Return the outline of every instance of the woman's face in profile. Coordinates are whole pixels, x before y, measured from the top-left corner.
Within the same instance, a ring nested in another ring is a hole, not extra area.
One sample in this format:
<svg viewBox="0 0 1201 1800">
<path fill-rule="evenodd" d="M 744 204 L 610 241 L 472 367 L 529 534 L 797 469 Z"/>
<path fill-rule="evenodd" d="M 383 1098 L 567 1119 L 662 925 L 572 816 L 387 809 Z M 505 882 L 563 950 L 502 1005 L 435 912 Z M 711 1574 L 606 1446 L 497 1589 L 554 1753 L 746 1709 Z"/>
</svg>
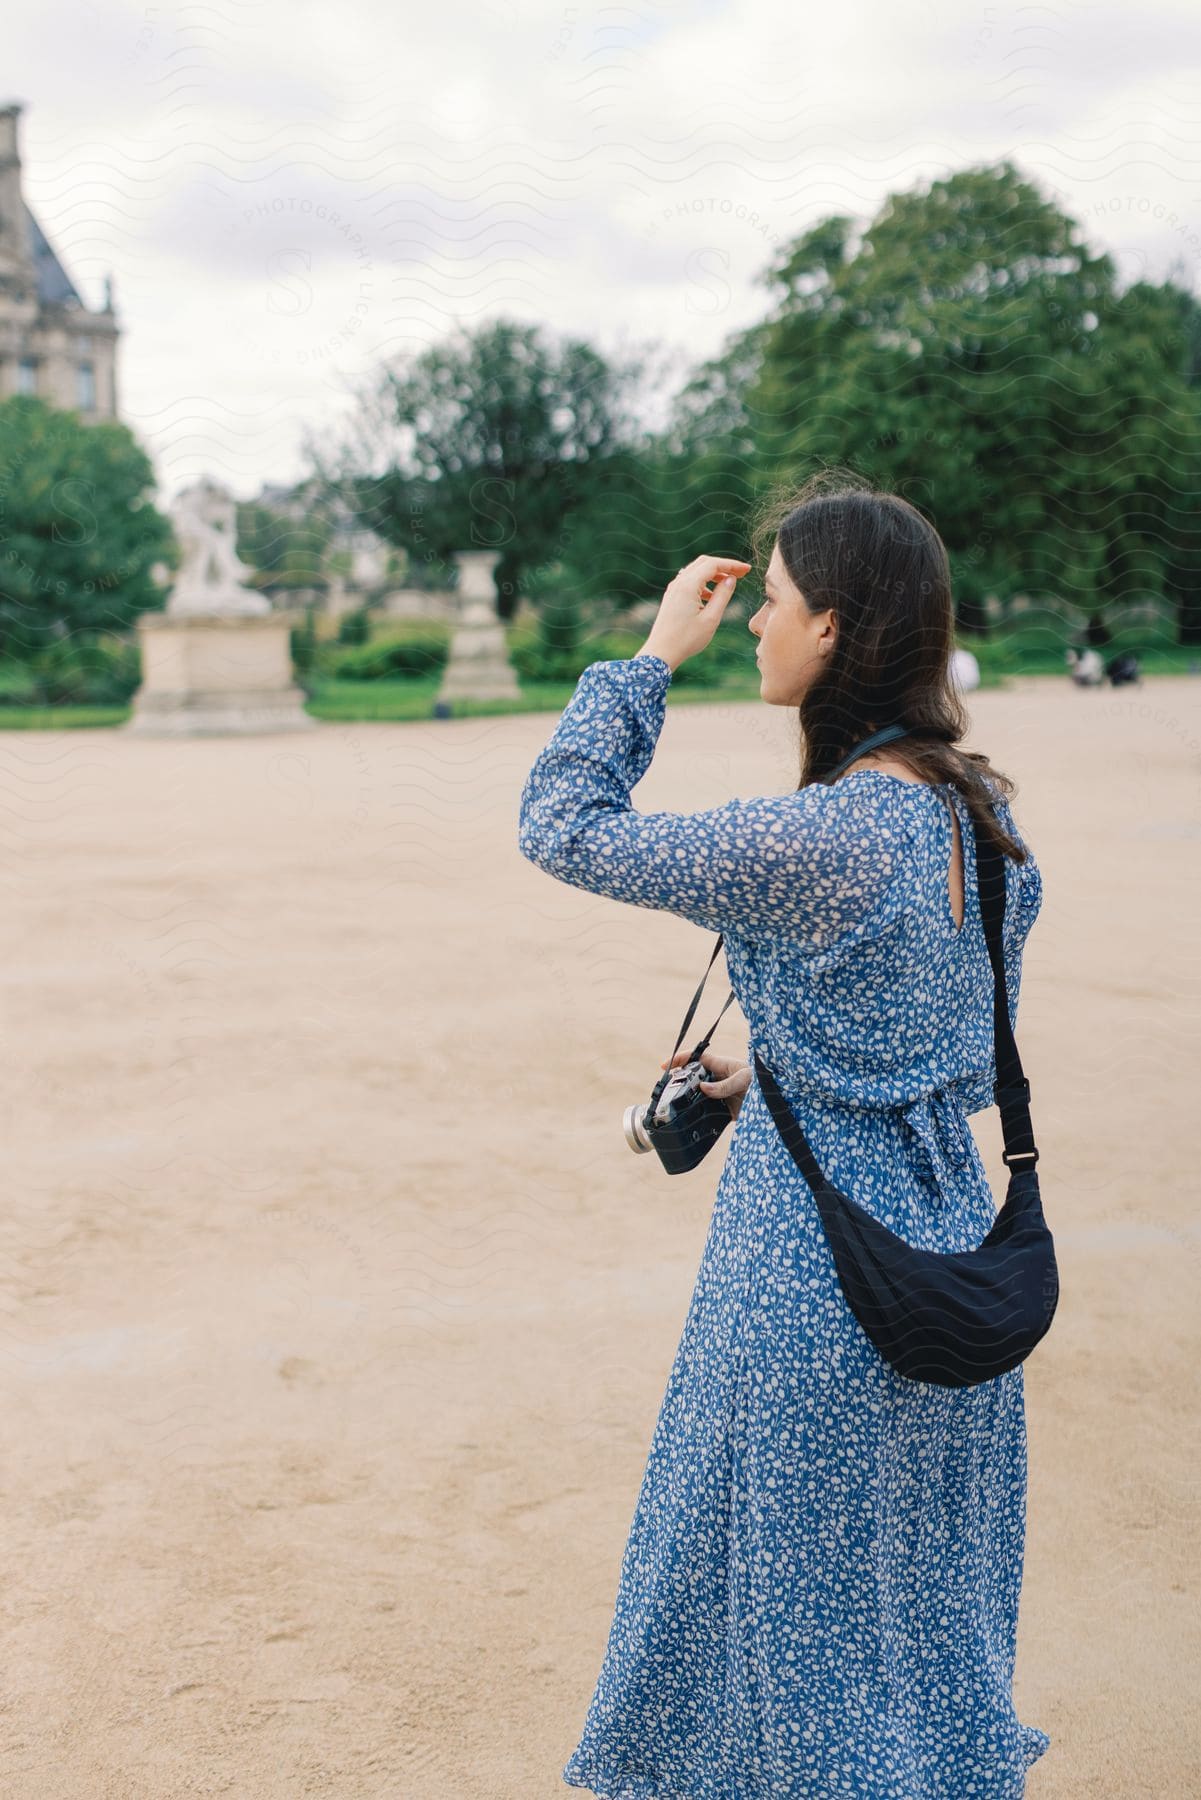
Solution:
<svg viewBox="0 0 1201 1800">
<path fill-rule="evenodd" d="M 835 642 L 837 628 L 833 608 L 812 614 L 788 574 L 776 543 L 764 579 L 764 603 L 749 621 L 749 630 L 760 640 L 757 655 L 761 680 L 761 698 L 769 705 L 797 706 L 818 676 Z"/>
</svg>

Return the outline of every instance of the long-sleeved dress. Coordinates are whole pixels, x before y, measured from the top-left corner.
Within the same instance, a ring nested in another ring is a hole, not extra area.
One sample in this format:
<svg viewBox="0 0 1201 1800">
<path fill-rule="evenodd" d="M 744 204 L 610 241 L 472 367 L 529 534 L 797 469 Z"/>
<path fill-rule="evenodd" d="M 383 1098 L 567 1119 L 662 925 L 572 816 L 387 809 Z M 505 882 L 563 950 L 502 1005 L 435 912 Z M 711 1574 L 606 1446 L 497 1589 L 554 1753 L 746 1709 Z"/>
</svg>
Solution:
<svg viewBox="0 0 1201 1800">
<path fill-rule="evenodd" d="M 655 1428 L 622 1565 L 608 1646 L 580 1739 L 562 1778 L 606 1800 L 753 1800 L 806 1794 L 876 1800 L 1016 1800 L 1050 1736 L 1016 1718 L 1011 1694 L 1025 1537 L 1026 1451 L 1023 1368 L 957 1391 L 902 1378 L 881 1358 L 846 1305 L 814 1200 L 753 1080 L 731 1132 L 697 1280 Z M 954 787 L 933 788 L 876 770 L 691 814 L 637 813 L 628 796 L 648 768 L 664 718 L 670 665 L 646 655 L 590 665 L 523 786 L 519 851 L 556 879 L 629 904 L 674 912 L 724 939 L 729 978 L 750 1030 L 830 1179 L 909 1241 L 940 1251 L 975 1247 L 998 1209 L 965 1115 L 993 1104 L 992 977 L 979 914 L 971 817 Z M 1016 1023 L 1023 944 L 1041 904 L 1042 880 L 1033 856 L 1006 865 L 1005 957 L 1011 1020 Z M 952 804 L 959 814 L 967 912 L 957 929 L 948 894 Z M 1019 836 L 1006 800 L 1000 817 Z"/>
</svg>

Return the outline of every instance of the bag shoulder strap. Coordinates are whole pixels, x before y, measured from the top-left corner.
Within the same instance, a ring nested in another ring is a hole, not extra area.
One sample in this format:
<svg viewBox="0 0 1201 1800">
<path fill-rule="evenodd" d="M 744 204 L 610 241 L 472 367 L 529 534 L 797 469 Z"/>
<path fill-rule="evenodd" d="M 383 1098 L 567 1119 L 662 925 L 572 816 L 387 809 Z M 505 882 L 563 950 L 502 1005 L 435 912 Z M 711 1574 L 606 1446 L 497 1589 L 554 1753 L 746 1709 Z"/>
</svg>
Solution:
<svg viewBox="0 0 1201 1800">
<path fill-rule="evenodd" d="M 1015 1158 L 1027 1159 L 1031 1170 L 1038 1162 L 1029 1107 L 1030 1085 L 1024 1074 L 1010 1019 L 1003 942 L 1003 924 L 1006 900 L 1005 854 L 973 817 L 978 895 L 985 937 L 994 976 L 994 1037 L 996 1077 L 993 1091 L 995 1103 L 1000 1107 L 1004 1147 L 1002 1159 L 1011 1170 Z"/>
</svg>

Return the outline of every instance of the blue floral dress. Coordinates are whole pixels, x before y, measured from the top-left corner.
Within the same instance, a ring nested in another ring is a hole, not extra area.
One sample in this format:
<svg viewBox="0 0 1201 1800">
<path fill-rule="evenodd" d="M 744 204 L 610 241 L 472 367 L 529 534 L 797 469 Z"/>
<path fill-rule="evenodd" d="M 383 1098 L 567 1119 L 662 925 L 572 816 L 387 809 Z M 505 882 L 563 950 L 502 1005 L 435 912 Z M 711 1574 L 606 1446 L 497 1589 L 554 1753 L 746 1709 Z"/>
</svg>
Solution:
<svg viewBox="0 0 1201 1800">
<path fill-rule="evenodd" d="M 903 1379 L 881 1358 L 847 1307 L 812 1196 L 753 1080 L 731 1133 L 698 1275 L 651 1443 L 622 1565 L 607 1652 L 565 1782 L 607 1800 L 754 1800 L 805 1794 L 883 1800 L 1017 1800 L 1049 1734 L 1016 1719 L 1011 1693 L 1025 1536 L 1026 1450 L 1023 1368 L 958 1391 Z M 909 1241 L 948 1252 L 977 1245 L 998 1209 L 965 1115 L 993 1104 L 992 978 L 978 907 L 971 819 L 958 793 L 868 769 L 804 789 L 684 815 L 633 811 L 628 794 L 648 769 L 664 718 L 670 665 L 646 655 L 590 665 L 523 786 L 519 827 L 520 853 L 558 880 L 632 905 L 670 911 L 724 938 L 728 973 L 755 1046 L 773 1071 L 829 1178 Z M 1041 904 L 1041 874 L 1034 859 L 1007 863 L 1005 951 L 1011 1019 L 1016 1022 L 1023 944 Z M 947 892 L 954 805 L 963 844 L 966 915 L 957 929 Z"/>
</svg>

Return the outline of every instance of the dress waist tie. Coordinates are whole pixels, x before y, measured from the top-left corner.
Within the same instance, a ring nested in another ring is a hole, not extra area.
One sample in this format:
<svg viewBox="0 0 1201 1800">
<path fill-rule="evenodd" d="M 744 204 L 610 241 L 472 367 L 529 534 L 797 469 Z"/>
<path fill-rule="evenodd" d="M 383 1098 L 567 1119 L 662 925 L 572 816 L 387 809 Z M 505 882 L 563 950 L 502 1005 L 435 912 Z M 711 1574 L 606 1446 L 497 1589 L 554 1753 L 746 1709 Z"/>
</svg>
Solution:
<svg viewBox="0 0 1201 1800">
<path fill-rule="evenodd" d="M 931 1163 L 940 1197 L 957 1192 L 960 1178 L 971 1164 L 974 1142 L 961 1099 L 951 1090 L 944 1087 L 920 1097 L 902 1107 L 902 1116 L 913 1129 L 925 1149 Z"/>
</svg>

